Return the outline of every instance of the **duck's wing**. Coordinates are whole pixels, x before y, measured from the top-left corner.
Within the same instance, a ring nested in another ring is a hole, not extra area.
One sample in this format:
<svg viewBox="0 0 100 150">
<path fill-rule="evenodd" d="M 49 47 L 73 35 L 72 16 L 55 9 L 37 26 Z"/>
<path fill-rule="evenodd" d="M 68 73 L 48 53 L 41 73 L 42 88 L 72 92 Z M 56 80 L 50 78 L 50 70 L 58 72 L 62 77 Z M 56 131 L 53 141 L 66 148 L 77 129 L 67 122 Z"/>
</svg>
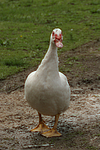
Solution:
<svg viewBox="0 0 100 150">
<path fill-rule="evenodd" d="M 69 85 L 67 78 L 63 73 L 59 72 L 59 75 L 61 83 L 66 86 L 70 86 Z"/>
</svg>

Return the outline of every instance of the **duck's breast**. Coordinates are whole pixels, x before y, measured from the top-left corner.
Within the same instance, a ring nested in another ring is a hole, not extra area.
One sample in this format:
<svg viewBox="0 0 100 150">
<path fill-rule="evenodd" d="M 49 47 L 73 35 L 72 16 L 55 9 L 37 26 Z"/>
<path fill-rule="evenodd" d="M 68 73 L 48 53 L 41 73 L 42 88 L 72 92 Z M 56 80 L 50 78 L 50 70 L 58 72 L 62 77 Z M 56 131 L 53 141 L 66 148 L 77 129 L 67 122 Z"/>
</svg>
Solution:
<svg viewBox="0 0 100 150">
<path fill-rule="evenodd" d="M 31 106 L 32 107 L 41 113 L 45 115 L 55 115 L 64 111 L 68 108 L 69 104 L 70 96 L 70 90 L 69 85 L 67 81 L 65 76 L 61 73 L 59 73 L 59 76 L 54 78 L 54 76 L 53 75 L 53 79 L 49 76 L 45 77 L 45 79 L 42 75 L 41 77 L 39 76 L 40 74 L 35 73 L 37 72 L 32 72 L 28 77 L 25 84 L 25 93 L 26 99 Z"/>
</svg>

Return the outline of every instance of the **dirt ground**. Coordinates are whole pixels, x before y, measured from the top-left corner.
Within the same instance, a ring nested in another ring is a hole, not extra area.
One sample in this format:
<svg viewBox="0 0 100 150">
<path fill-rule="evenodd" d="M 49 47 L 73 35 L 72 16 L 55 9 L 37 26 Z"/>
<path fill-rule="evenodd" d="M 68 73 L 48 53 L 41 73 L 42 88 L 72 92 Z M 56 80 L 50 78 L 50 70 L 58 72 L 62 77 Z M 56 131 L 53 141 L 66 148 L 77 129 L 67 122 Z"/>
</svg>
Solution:
<svg viewBox="0 0 100 150">
<path fill-rule="evenodd" d="M 63 66 L 66 68 L 70 67 L 69 71 L 67 69 L 62 72 L 68 77 L 69 83 L 71 87 L 71 97 L 70 106 L 68 110 L 62 114 L 60 116 L 58 124 L 58 131 L 63 135 L 60 137 L 46 138 L 42 136 L 38 133 L 30 133 L 30 129 L 35 127 L 38 123 L 38 116 L 37 112 L 30 107 L 26 101 L 24 97 L 24 83 L 27 76 L 30 72 L 37 68 L 27 70 L 17 74 L 9 77 L 5 80 L 0 80 L 0 150 L 30 150 L 28 149 L 34 150 L 38 149 L 45 150 L 86 150 L 100 150 L 100 40 L 98 39 L 88 43 L 76 49 L 71 50 L 61 54 L 60 57 L 60 67 Z M 43 117 L 48 126 L 52 127 L 54 123 L 54 117 L 44 116 Z M 66 63 L 67 58 L 71 58 L 70 63 Z M 75 60 L 74 57 L 79 58 Z M 75 64 L 73 65 L 73 59 Z"/>
</svg>

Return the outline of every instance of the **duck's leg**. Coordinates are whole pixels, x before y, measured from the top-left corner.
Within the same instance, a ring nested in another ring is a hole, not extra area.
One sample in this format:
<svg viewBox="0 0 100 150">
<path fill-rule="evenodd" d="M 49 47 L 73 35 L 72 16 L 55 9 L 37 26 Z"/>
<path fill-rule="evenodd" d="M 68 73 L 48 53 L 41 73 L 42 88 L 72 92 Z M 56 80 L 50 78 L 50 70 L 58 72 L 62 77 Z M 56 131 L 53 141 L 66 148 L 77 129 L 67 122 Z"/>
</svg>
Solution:
<svg viewBox="0 0 100 150">
<path fill-rule="evenodd" d="M 55 137 L 53 136 L 57 137 L 55 136 L 61 136 L 61 135 L 57 130 L 57 125 L 59 117 L 59 115 L 58 113 L 55 117 L 55 123 L 52 129 L 46 132 L 43 132 L 42 135 L 46 137 Z"/>
<path fill-rule="evenodd" d="M 43 120 L 41 115 L 38 111 L 39 119 L 39 124 L 33 129 L 30 130 L 33 132 L 42 132 L 40 133 L 47 131 L 51 129 L 49 127 L 45 125 L 44 120 Z"/>
</svg>

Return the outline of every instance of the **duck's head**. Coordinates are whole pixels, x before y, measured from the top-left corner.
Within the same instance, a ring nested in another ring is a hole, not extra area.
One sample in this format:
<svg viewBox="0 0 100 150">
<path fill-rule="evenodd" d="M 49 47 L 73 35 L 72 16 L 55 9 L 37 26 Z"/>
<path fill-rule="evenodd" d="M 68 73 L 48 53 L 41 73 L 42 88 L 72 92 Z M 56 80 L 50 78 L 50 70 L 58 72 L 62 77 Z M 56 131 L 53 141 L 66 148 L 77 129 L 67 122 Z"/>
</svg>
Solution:
<svg viewBox="0 0 100 150">
<path fill-rule="evenodd" d="M 63 38 L 63 37 L 61 29 L 57 28 L 53 30 L 51 34 L 51 42 L 52 42 L 57 46 L 55 47 L 62 48 L 63 46 L 62 42 Z"/>
</svg>

